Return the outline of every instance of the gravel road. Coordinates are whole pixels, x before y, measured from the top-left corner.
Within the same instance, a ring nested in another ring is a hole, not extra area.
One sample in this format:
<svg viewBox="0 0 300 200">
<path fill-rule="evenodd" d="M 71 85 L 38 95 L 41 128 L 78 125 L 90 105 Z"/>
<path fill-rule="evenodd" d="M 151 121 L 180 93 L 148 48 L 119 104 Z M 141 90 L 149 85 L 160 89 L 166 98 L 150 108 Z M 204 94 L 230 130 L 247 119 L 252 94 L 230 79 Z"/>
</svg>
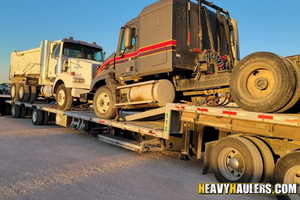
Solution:
<svg viewBox="0 0 300 200">
<path fill-rule="evenodd" d="M 260 196 L 198 196 L 197 191 L 198 183 L 217 183 L 213 174 L 201 175 L 202 169 L 202 162 L 196 161 L 190 161 L 184 162 L 176 158 L 156 153 L 139 154 L 100 142 L 97 138 L 89 136 L 71 129 L 61 128 L 57 126 L 48 126 L 34 127 L 29 119 L 16 119 L 1 117 L 0 123 L 0 199 L 21 199 L 40 200 L 45 199 L 72 200 L 87 199 L 113 200 L 130 199 L 134 200 L 155 199 L 173 200 L 206 199 L 275 199 L 274 197 Z"/>
</svg>

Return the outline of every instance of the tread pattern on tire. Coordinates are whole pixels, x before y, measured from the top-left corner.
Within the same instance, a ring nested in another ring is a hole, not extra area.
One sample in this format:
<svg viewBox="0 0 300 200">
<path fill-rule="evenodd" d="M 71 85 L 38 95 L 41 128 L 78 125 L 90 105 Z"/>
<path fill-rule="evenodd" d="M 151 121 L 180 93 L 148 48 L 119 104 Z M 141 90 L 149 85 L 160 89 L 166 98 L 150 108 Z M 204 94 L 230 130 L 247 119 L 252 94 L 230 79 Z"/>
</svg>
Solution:
<svg viewBox="0 0 300 200">
<path fill-rule="evenodd" d="M 282 57 L 281 57 L 287 64 L 288 65 L 293 69 L 295 76 L 296 81 L 296 85 L 295 90 L 293 96 L 289 102 L 285 107 L 278 111 L 279 112 L 283 112 L 287 111 L 289 113 L 299 113 L 300 111 L 300 100 L 299 102 L 300 96 L 300 67 L 296 64 L 294 63 L 290 60 L 286 58 Z"/>
<path fill-rule="evenodd" d="M 49 113 L 44 111 L 43 114 L 44 112 L 43 121 L 43 125 L 48 125 L 49 121 Z"/>
<path fill-rule="evenodd" d="M 275 164 L 273 155 L 269 147 L 259 138 L 252 136 L 246 136 L 244 137 L 248 139 L 253 143 L 254 143 L 260 152 L 261 155 L 263 160 L 263 165 L 264 170 L 262 178 L 260 181 L 260 183 L 268 183 L 271 181 Z"/>
<path fill-rule="evenodd" d="M 34 86 L 30 86 L 31 90 L 30 94 L 29 103 L 34 103 L 34 102 L 36 98 L 37 88 Z"/>
<path fill-rule="evenodd" d="M 27 111 L 25 106 L 20 106 L 21 111 L 20 118 L 25 118 L 26 114 L 26 110 Z"/>
</svg>

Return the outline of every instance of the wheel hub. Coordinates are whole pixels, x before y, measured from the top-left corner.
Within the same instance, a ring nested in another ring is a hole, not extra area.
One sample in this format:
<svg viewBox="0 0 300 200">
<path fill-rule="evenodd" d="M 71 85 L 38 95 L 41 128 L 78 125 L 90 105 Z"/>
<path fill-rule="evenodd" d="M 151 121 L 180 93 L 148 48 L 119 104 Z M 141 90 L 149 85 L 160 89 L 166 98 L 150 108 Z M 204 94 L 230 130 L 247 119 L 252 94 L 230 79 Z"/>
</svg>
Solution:
<svg viewBox="0 0 300 200">
<path fill-rule="evenodd" d="M 267 97 L 274 91 L 275 87 L 275 77 L 273 73 L 267 69 L 262 69 L 257 69 L 251 72 L 247 72 L 250 73 L 247 75 L 246 82 L 246 88 L 251 95 L 252 97 L 262 99 L 260 98 L 265 98 Z"/>
<path fill-rule="evenodd" d="M 35 123 L 37 120 L 37 112 L 33 112 L 32 117 L 32 119 Z"/>
<path fill-rule="evenodd" d="M 58 93 L 57 100 L 59 102 L 56 102 L 60 105 L 63 105 L 65 101 L 65 92 L 62 90 L 61 89 Z"/>
<path fill-rule="evenodd" d="M 15 114 L 15 106 L 12 106 L 11 112 L 14 117 Z"/>
<path fill-rule="evenodd" d="M 225 148 L 220 154 L 218 160 L 219 158 L 218 164 L 219 162 L 219 168 L 223 176 L 227 179 L 232 181 L 236 181 L 240 179 L 244 173 L 245 169 L 245 166 L 244 161 L 242 156 L 236 149 L 230 148 Z"/>
<path fill-rule="evenodd" d="M 104 92 L 103 92 L 98 96 L 97 101 L 97 108 L 100 112 L 101 113 L 106 113 L 109 109 L 110 104 L 110 100 L 108 94 L 107 94 Z"/>
<path fill-rule="evenodd" d="M 23 98 L 24 93 L 24 89 L 25 88 L 21 87 L 19 89 L 19 97 L 22 98 Z"/>
<path fill-rule="evenodd" d="M 298 188 L 298 193 L 300 190 L 300 166 L 295 166 L 291 168 L 285 173 L 284 179 L 284 183 L 291 184 L 297 184 Z M 298 199 L 300 195 L 299 193 L 296 197 L 295 195 L 288 196 L 292 199 Z"/>
<path fill-rule="evenodd" d="M 229 162 L 229 167 L 230 167 L 235 170 L 239 170 L 238 171 L 242 169 L 243 169 L 243 163 L 242 159 L 238 156 L 235 157 L 230 159 Z"/>
<path fill-rule="evenodd" d="M 15 95 L 16 89 L 15 91 L 15 87 L 14 84 L 11 88 L 11 94 L 12 98 L 16 98 L 15 97 L 16 93 Z"/>
<path fill-rule="evenodd" d="M 261 78 L 257 78 L 255 81 L 255 87 L 260 90 L 266 90 L 268 86 L 268 84 L 269 84 L 267 79 L 263 77 L 259 77 Z"/>
</svg>

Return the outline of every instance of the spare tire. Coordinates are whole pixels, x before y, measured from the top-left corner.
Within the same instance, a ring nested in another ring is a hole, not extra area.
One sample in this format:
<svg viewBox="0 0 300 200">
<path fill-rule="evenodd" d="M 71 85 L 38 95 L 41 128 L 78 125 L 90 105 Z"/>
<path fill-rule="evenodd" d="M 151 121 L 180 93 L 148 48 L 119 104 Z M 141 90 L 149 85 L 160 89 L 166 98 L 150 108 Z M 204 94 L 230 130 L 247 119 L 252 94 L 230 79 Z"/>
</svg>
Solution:
<svg viewBox="0 0 300 200">
<path fill-rule="evenodd" d="M 266 52 L 258 52 L 249 55 L 242 60 L 235 68 L 232 74 L 230 82 L 230 88 L 233 99 L 240 107 L 246 110 L 256 112 L 276 112 L 278 111 L 287 105 L 293 96 L 296 84 L 295 71 L 289 63 L 284 61 L 281 57 L 275 54 Z"/>
<path fill-rule="evenodd" d="M 283 60 L 289 64 L 294 69 L 295 73 L 296 81 L 296 85 L 293 96 L 289 102 L 285 107 L 278 111 L 279 112 L 283 112 L 287 111 L 289 113 L 299 113 L 300 111 L 300 100 L 299 102 L 300 96 L 300 66 L 298 66 L 295 62 L 294 64 L 291 60 L 282 57 Z"/>
</svg>

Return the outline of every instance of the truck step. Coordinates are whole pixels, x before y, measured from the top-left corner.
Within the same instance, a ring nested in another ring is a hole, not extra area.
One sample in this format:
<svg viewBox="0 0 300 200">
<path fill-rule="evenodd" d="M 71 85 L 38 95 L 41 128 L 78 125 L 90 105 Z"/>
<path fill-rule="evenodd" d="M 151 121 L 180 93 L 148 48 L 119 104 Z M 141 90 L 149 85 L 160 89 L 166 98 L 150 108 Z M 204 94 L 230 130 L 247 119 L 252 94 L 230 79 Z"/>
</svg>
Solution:
<svg viewBox="0 0 300 200">
<path fill-rule="evenodd" d="M 138 141 L 131 140 L 121 137 L 109 134 L 99 134 L 98 137 L 100 141 L 111 144 L 117 146 L 133 151 L 143 153 L 151 151 L 162 151 L 164 150 L 164 146 L 160 140 L 158 139 L 149 140 L 141 142 L 136 142 Z"/>
</svg>

